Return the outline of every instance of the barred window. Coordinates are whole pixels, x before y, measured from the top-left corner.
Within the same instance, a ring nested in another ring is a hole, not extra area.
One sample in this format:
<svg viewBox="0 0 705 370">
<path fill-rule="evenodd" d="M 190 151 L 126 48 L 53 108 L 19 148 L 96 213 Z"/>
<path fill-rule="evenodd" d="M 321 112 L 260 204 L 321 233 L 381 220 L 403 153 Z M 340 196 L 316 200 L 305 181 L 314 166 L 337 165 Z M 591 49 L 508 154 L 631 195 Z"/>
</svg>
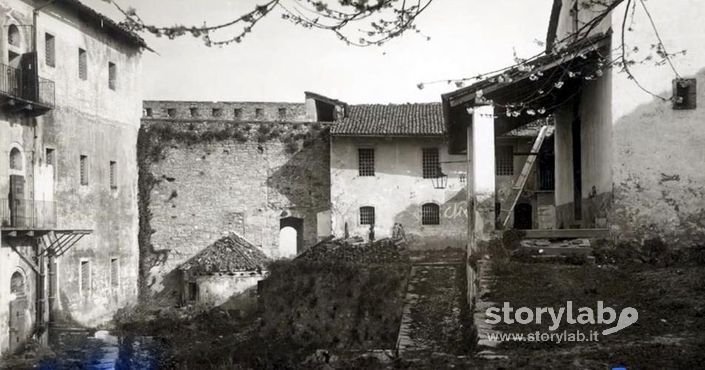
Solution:
<svg viewBox="0 0 705 370">
<path fill-rule="evenodd" d="M 422 225 L 440 225 L 440 208 L 437 204 L 431 203 L 427 203 L 422 205 Z"/>
<path fill-rule="evenodd" d="M 359 211 L 360 213 L 360 224 L 363 225 L 374 225 L 375 223 L 375 208 L 370 206 L 363 206 L 365 207 L 360 207 Z"/>
<path fill-rule="evenodd" d="M 424 148 L 422 154 L 422 166 L 423 178 L 436 178 L 439 174 L 440 163 L 439 162 L 439 152 L 438 148 Z"/>
<path fill-rule="evenodd" d="M 370 148 L 358 148 L 359 168 L 359 176 L 375 176 L 375 164 L 374 149 Z"/>
<path fill-rule="evenodd" d="M 79 48 L 78 53 L 78 70 L 79 78 L 82 80 L 87 80 L 87 55 L 86 50 Z"/>
<path fill-rule="evenodd" d="M 508 145 L 504 145 L 502 146 L 497 146 L 495 154 L 496 166 L 496 176 L 511 176 L 514 174 L 513 151 L 513 147 Z"/>
<path fill-rule="evenodd" d="M 80 268 L 79 273 L 80 277 L 79 282 L 80 280 L 80 291 L 82 295 L 86 296 L 90 294 L 91 288 L 91 272 L 90 261 L 86 260 L 82 260 L 80 263 Z"/>
<path fill-rule="evenodd" d="M 55 67 L 55 37 L 49 33 L 45 33 L 45 64 L 48 66 Z"/>
</svg>

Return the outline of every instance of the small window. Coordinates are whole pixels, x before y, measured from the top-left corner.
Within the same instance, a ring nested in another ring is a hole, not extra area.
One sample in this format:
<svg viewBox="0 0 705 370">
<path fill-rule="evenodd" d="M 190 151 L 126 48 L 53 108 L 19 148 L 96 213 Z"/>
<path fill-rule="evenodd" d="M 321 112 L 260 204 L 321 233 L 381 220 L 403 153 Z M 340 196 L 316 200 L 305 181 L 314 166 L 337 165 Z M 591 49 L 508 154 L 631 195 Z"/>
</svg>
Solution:
<svg viewBox="0 0 705 370">
<path fill-rule="evenodd" d="M 45 148 L 45 162 L 47 166 L 54 166 L 55 164 L 55 149 L 51 148 Z"/>
<path fill-rule="evenodd" d="M 83 185 L 88 185 L 88 157 L 85 155 L 81 155 L 80 158 L 80 184 Z"/>
<path fill-rule="evenodd" d="M 422 205 L 422 225 L 440 225 L 440 208 L 437 204 L 431 203 L 426 204 Z"/>
<path fill-rule="evenodd" d="M 55 67 L 55 37 L 49 33 L 45 33 L 45 64 L 51 67 Z"/>
<path fill-rule="evenodd" d="M 145 116 L 148 117 L 152 117 L 153 115 L 153 109 L 151 108 L 145 108 Z"/>
<path fill-rule="evenodd" d="M 286 108 L 279 108 L 278 111 L 278 116 L 279 120 L 283 120 L 287 118 L 286 117 L 287 112 Z"/>
<path fill-rule="evenodd" d="M 256 108 L 255 111 L 255 116 L 258 120 L 259 119 L 263 118 L 264 112 L 262 108 Z"/>
<path fill-rule="evenodd" d="M 363 206 L 365 207 L 360 207 L 359 211 L 360 213 L 360 224 L 363 225 L 374 225 L 375 223 L 375 208 L 370 206 Z"/>
<path fill-rule="evenodd" d="M 176 117 L 176 108 L 167 108 L 166 110 L 167 116 L 172 118 Z"/>
<path fill-rule="evenodd" d="M 117 82 L 117 68 L 116 64 L 115 64 L 111 62 L 108 63 L 109 81 L 109 88 L 113 90 L 116 90 Z"/>
<path fill-rule="evenodd" d="M 197 117 L 199 116 L 199 112 L 198 108 L 194 107 L 190 107 L 192 108 L 189 108 L 190 116 L 193 117 Z"/>
<path fill-rule="evenodd" d="M 8 43 L 13 46 L 20 46 L 20 35 L 19 28 L 15 25 L 13 24 L 8 27 Z"/>
<path fill-rule="evenodd" d="M 459 175 L 459 179 L 460 183 L 464 183 L 463 184 L 467 182 L 466 173 L 465 175 L 464 173 Z"/>
<path fill-rule="evenodd" d="M 696 79 L 675 79 L 673 82 L 673 109 L 696 109 L 697 105 L 696 103 L 697 97 Z"/>
<path fill-rule="evenodd" d="M 22 155 L 19 149 L 13 147 L 10 151 L 9 165 L 11 170 L 22 170 L 23 168 L 23 164 Z"/>
<path fill-rule="evenodd" d="M 374 149 L 370 148 L 358 148 L 359 168 L 359 176 L 375 176 L 375 164 Z"/>
<path fill-rule="evenodd" d="M 496 146 L 496 154 L 495 158 L 496 162 L 496 176 L 513 176 L 514 172 L 513 153 L 513 147 L 508 145 Z"/>
<path fill-rule="evenodd" d="M 82 80 L 87 80 L 87 54 L 85 50 L 80 48 L 79 47 L 78 54 L 78 70 L 79 78 Z"/>
<path fill-rule="evenodd" d="M 220 108 L 213 108 L 212 111 L 212 116 L 215 117 L 221 117 L 222 115 L 222 109 Z"/>
<path fill-rule="evenodd" d="M 86 260 L 81 260 L 80 263 L 79 277 L 80 287 L 80 291 L 83 296 L 87 296 L 90 295 L 91 289 L 91 270 L 90 261 Z"/>
<path fill-rule="evenodd" d="M 434 178 L 438 177 L 439 173 L 440 166 L 439 159 L 439 152 L 438 148 L 424 148 L 422 154 L 422 164 L 423 178 Z"/>
<path fill-rule="evenodd" d="M 110 263 L 110 284 L 112 288 L 119 288 L 119 259 L 117 258 L 111 258 Z"/>
<path fill-rule="evenodd" d="M 233 111 L 234 120 L 235 119 L 241 119 L 242 115 L 242 109 L 240 108 L 235 108 Z"/>
<path fill-rule="evenodd" d="M 110 188 L 113 189 L 117 189 L 117 162 L 113 161 L 110 161 L 109 166 L 109 176 Z"/>
</svg>

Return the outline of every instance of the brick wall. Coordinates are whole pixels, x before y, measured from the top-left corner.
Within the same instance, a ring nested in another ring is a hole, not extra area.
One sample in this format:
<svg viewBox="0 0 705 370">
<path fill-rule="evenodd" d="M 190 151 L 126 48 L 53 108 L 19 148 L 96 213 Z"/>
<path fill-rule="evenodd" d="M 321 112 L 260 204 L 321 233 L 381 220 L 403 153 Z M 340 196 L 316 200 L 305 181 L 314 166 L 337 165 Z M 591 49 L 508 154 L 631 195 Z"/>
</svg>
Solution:
<svg viewBox="0 0 705 370">
<path fill-rule="evenodd" d="M 273 258 L 280 256 L 279 243 L 280 219 L 291 216 L 303 219 L 303 246 L 309 246 L 317 241 L 317 214 L 329 209 L 329 147 L 326 128 L 317 123 L 279 123 L 218 121 L 196 122 L 144 119 L 139 148 L 141 167 L 140 179 L 142 268 L 141 272 L 145 290 L 155 297 L 171 300 L 178 298 L 178 286 L 175 268 L 202 249 L 229 232 L 238 232 Z M 152 215 L 146 220 L 146 210 Z"/>
</svg>

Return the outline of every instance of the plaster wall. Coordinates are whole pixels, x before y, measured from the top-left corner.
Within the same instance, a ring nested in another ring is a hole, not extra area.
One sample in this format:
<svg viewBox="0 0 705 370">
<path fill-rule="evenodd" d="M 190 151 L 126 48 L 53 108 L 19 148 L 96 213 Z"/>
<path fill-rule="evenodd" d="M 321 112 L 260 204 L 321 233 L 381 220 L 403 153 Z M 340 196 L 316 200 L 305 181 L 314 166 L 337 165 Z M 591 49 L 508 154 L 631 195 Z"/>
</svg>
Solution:
<svg viewBox="0 0 705 370">
<path fill-rule="evenodd" d="M 449 155 L 443 138 L 368 138 L 332 137 L 331 144 L 330 176 L 331 180 L 332 228 L 334 236 L 344 236 L 346 222 L 350 236 L 361 236 L 367 240 L 369 226 L 360 224 L 359 208 L 365 206 L 375 206 L 375 238 L 390 237 L 394 223 L 401 223 L 410 242 L 410 247 L 416 249 L 426 249 L 451 247 L 464 248 L 466 244 L 467 220 L 466 183 L 460 179 L 466 175 L 465 155 Z M 431 179 L 424 179 L 422 169 L 422 149 L 431 147 L 439 148 L 439 161 L 455 161 L 459 163 L 442 163 L 442 170 L 448 176 L 446 189 L 435 189 Z M 375 176 L 359 176 L 358 148 L 375 148 Z M 421 225 L 421 206 L 426 203 L 433 203 L 440 206 L 440 225 Z"/>
</svg>

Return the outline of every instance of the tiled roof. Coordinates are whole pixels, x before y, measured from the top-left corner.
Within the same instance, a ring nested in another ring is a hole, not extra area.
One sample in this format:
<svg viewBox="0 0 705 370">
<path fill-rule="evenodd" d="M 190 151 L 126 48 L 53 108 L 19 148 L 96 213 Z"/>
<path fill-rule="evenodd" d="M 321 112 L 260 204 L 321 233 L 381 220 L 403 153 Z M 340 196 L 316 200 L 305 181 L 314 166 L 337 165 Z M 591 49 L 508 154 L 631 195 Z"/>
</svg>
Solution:
<svg viewBox="0 0 705 370">
<path fill-rule="evenodd" d="M 379 104 L 349 105 L 346 117 L 331 127 L 331 135 L 337 136 L 445 136 L 445 129 L 443 118 L 442 107 L 440 103 L 415 103 L 413 104 L 393 104 L 385 105 Z"/>
<path fill-rule="evenodd" d="M 218 273 L 228 273 L 261 270 L 267 260 L 267 256 L 257 247 L 253 245 L 245 239 L 233 233 L 218 240 L 211 245 L 201 251 L 180 266 L 179 269 L 191 275 L 206 275 Z"/>
</svg>

